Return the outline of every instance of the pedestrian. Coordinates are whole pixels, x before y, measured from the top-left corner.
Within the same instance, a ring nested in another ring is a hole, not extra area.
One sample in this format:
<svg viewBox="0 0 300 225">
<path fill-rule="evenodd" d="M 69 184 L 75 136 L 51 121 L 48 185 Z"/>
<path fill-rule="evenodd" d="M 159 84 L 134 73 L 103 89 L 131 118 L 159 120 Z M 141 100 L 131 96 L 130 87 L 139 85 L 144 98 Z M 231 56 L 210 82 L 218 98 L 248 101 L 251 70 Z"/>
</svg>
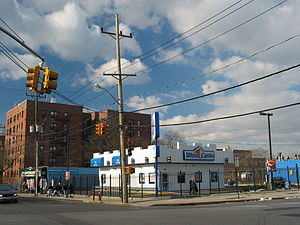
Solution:
<svg viewBox="0 0 300 225">
<path fill-rule="evenodd" d="M 189 182 L 190 188 L 190 194 L 191 196 L 195 196 L 195 193 L 198 192 L 198 189 L 196 184 L 193 178 L 191 178 Z"/>
<path fill-rule="evenodd" d="M 68 191 L 69 197 L 73 198 L 74 196 L 74 192 L 73 185 L 70 183 L 68 187 Z"/>
<path fill-rule="evenodd" d="M 51 197 L 53 194 L 54 189 L 52 185 L 50 183 L 47 190 L 47 197 Z"/>
<path fill-rule="evenodd" d="M 63 186 L 63 189 L 64 193 L 66 196 L 67 197 L 68 184 L 66 182 Z"/>
<path fill-rule="evenodd" d="M 61 192 L 62 192 L 62 188 L 60 183 L 58 183 L 55 188 L 54 196 L 55 195 L 60 196 Z"/>
</svg>

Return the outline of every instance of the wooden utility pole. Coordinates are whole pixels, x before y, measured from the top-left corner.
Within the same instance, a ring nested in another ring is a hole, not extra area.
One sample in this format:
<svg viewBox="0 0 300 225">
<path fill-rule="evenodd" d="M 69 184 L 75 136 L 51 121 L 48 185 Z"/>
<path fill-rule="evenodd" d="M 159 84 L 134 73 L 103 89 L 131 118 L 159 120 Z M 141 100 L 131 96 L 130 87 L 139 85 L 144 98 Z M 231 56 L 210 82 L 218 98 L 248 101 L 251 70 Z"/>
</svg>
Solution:
<svg viewBox="0 0 300 225">
<path fill-rule="evenodd" d="M 117 73 L 115 74 L 102 74 L 112 76 L 116 79 L 118 80 L 118 97 L 119 113 L 118 111 L 119 117 L 119 121 L 120 143 L 120 164 L 121 175 L 122 197 L 122 202 L 127 203 L 128 203 L 128 194 L 127 181 L 125 172 L 126 160 L 126 155 L 124 139 L 124 135 L 123 114 L 123 97 L 122 82 L 123 76 L 135 76 L 135 74 L 122 74 L 121 69 L 120 43 L 120 37 L 132 38 L 132 34 L 128 35 L 123 35 L 119 30 L 119 23 L 118 16 L 116 13 L 115 18 L 116 33 L 107 32 L 104 32 L 102 27 L 100 32 L 107 34 L 108 34 L 113 37 L 116 41 L 116 46 L 117 68 Z"/>
</svg>

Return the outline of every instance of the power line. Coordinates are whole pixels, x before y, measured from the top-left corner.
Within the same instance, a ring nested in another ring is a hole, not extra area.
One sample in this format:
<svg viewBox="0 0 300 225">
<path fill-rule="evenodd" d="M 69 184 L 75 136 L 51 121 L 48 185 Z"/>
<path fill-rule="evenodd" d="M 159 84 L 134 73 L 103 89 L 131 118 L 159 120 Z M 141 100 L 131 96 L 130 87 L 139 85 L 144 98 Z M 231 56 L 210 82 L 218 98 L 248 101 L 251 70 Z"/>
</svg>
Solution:
<svg viewBox="0 0 300 225">
<path fill-rule="evenodd" d="M 287 1 L 288 0 L 285 0 L 271 7 L 264 11 L 249 19 L 243 22 L 218 35 L 217 35 L 210 39 L 204 42 L 189 49 L 181 53 L 167 59 L 159 62 L 151 66 L 136 72 L 137 73 L 139 73 L 148 70 L 157 66 L 161 64 L 165 63 L 174 59 L 197 48 L 206 44 L 228 33 L 248 23 L 261 16 L 274 9 L 278 7 Z"/>
<path fill-rule="evenodd" d="M 231 5 L 214 15 L 210 17 L 204 21 L 189 29 L 181 34 L 180 34 L 168 41 L 150 50 L 143 54 L 133 58 L 134 59 L 132 59 L 128 61 L 132 61 L 150 53 L 164 46 L 180 37 L 194 29 L 202 25 L 221 14 L 234 6 L 244 0 L 240 0 Z M 91 80 L 93 81 L 86 82 L 88 83 L 69 97 L 71 97 L 75 94 L 80 92 L 82 90 L 88 85 L 95 81 L 96 79 Z M 237 9 L 230 13 L 224 16 L 224 18 L 228 16 L 234 12 L 245 6 L 255 0 L 251 0 Z M 181 41 L 189 37 L 206 28 L 211 25 L 209 25 L 204 28 L 200 30 L 195 32 L 191 35 L 188 36 L 183 39 L 178 41 L 172 45 L 172 46 Z M 117 67 L 112 67 L 112 68 L 105 70 L 104 73 L 112 69 L 116 68 Z M 139 61 L 135 62 L 133 64 L 129 65 L 132 66 L 137 63 L 141 61 L 140 59 Z M 125 62 L 120 65 L 125 65 L 129 63 L 130 62 Z M 218 21 L 213 22 L 213 24 L 217 22 L 222 19 L 216 20 Z M 124 67 L 126 68 L 129 67 L 130 66 Z M 162 51 L 161 49 L 159 52 Z M 82 66 L 79 67 L 83 67 L 83 64 Z"/>
<path fill-rule="evenodd" d="M 200 29 L 186 36 L 163 48 L 159 48 L 171 42 L 166 42 L 166 43 L 151 50 L 144 54 L 145 55 L 157 49 L 159 49 L 159 50 L 152 54 L 140 59 L 137 61 L 123 68 L 124 69 L 132 66 L 153 56 L 175 45 L 198 33 L 211 26 L 234 13 L 254 1 L 255 0 L 250 0 L 250 1 L 241 6 L 234 10 L 226 14 L 225 15 Z M 194 27 L 193 29 L 207 22 L 217 16 L 224 12 L 233 6 L 233 5 L 229 7 L 220 12 L 201 23 Z M 193 30 L 191 29 L 179 35 L 175 38 L 176 40 L 179 36 L 180 37 L 191 30 Z M 173 38 L 172 41 L 174 40 Z"/>
<path fill-rule="evenodd" d="M 152 52 L 174 41 L 180 37 L 181 37 L 191 31 L 204 24 L 214 18 L 218 16 L 226 11 L 239 3 L 244 0 L 239 0 L 226 8 L 217 13 L 205 20 L 194 26 L 182 33 L 163 43 L 147 51 L 141 55 L 135 57 L 129 60 L 130 61 L 132 61 L 137 59 L 140 61 L 133 63 L 135 64 L 148 58 L 150 58 L 148 57 L 147 57 L 140 59 L 138 59 L 142 57 L 146 55 L 147 55 Z M 206 28 L 204 28 L 202 29 L 197 31 L 193 33 L 193 34 L 186 37 L 161 50 L 159 50 L 159 52 L 176 44 L 202 30 Z M 115 68 L 117 67 L 113 67 L 104 71 L 105 72 Z M 130 63 L 128 62 L 124 62 L 126 63 L 121 64 L 122 66 Z M 150 57 L 152 56 L 158 53 L 158 52 L 151 55 L 150 56 Z M 247 4 L 255 0 L 251 0 L 250 2 L 246 3 Z M 127 67 L 123 67 L 125 68 L 129 67 L 128 65 Z M 130 66 L 132 66 L 131 64 Z"/>
<path fill-rule="evenodd" d="M 158 66 L 162 64 L 170 61 L 191 51 L 204 45 L 207 44 L 216 39 L 246 24 L 267 13 L 272 10 L 278 7 L 287 1 L 288 0 L 285 0 L 268 9 L 249 19 L 237 25 L 218 35 L 217 35 L 210 39 L 189 49 L 184 51 L 181 53 L 164 60 L 157 63 L 151 66 L 141 70 L 140 70 L 135 73 L 140 73 Z"/>
<path fill-rule="evenodd" d="M 167 124 L 161 124 L 160 126 L 162 127 L 175 126 L 190 125 L 195 124 L 204 123 L 221 120 L 230 119 L 240 117 L 247 116 L 260 113 L 261 112 L 269 111 L 273 111 L 285 108 L 292 107 L 298 105 L 300 105 L 300 102 L 296 102 L 296 103 L 289 104 L 276 107 L 263 109 L 256 111 L 249 112 L 245 113 L 232 115 L 228 116 L 219 117 L 203 120 L 188 122 L 179 123 Z"/>
<path fill-rule="evenodd" d="M 232 66 L 242 62 L 246 60 L 250 59 L 258 55 L 268 51 L 274 48 L 290 41 L 296 38 L 300 37 L 300 34 L 296 34 L 282 41 L 276 43 L 263 49 L 256 52 L 248 56 L 237 60 L 224 66 L 217 68 L 213 70 L 200 75 L 194 76 L 185 80 L 171 84 L 167 86 L 159 88 L 154 90 L 148 91 L 138 95 L 139 96 L 144 96 L 148 94 L 151 94 L 160 92 L 163 90 L 183 84 L 190 82 L 208 75 L 214 73 L 218 72 L 226 68 L 228 68 Z M 99 96 L 101 95 L 96 95 L 96 96 L 88 100 L 81 104 L 85 104 L 93 100 Z M 109 89 L 112 89 L 116 87 L 116 84 L 115 86 L 113 86 Z M 131 97 L 126 97 L 129 98 Z"/>
<path fill-rule="evenodd" d="M 296 68 L 300 66 L 300 64 L 299 64 L 283 69 L 261 77 L 254 79 L 226 88 L 216 91 L 206 94 L 190 98 L 174 102 L 160 105 L 149 107 L 132 111 L 133 112 L 143 111 L 151 109 L 159 108 L 168 106 L 182 103 L 206 97 L 223 92 L 233 89 L 243 86 L 271 77 L 279 74 Z"/>
</svg>

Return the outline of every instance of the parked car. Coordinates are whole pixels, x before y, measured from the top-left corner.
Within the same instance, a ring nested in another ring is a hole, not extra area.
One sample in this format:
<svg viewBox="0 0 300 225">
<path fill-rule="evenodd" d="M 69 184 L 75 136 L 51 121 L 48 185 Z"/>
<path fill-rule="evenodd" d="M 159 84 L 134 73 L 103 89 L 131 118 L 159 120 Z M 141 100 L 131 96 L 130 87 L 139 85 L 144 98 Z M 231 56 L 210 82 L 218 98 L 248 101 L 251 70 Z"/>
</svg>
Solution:
<svg viewBox="0 0 300 225">
<path fill-rule="evenodd" d="M 284 188 L 285 186 L 286 179 L 283 177 L 275 177 L 273 178 L 274 188 Z"/>
<path fill-rule="evenodd" d="M 15 189 L 12 185 L 6 184 L 0 184 L 0 201 L 11 201 L 16 203 L 17 201 L 18 203 L 18 197 L 17 193 Z"/>
</svg>

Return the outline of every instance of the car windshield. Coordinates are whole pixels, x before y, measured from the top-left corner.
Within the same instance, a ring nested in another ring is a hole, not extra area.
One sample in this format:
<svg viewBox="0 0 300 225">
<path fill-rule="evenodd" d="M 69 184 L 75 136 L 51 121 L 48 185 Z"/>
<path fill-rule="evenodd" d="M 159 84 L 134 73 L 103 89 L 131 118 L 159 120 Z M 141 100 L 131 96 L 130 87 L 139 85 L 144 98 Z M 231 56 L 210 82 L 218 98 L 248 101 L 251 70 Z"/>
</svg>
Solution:
<svg viewBox="0 0 300 225">
<path fill-rule="evenodd" d="M 13 190 L 13 187 L 10 185 L 1 184 L 0 187 L 0 191 L 8 191 Z"/>
</svg>

